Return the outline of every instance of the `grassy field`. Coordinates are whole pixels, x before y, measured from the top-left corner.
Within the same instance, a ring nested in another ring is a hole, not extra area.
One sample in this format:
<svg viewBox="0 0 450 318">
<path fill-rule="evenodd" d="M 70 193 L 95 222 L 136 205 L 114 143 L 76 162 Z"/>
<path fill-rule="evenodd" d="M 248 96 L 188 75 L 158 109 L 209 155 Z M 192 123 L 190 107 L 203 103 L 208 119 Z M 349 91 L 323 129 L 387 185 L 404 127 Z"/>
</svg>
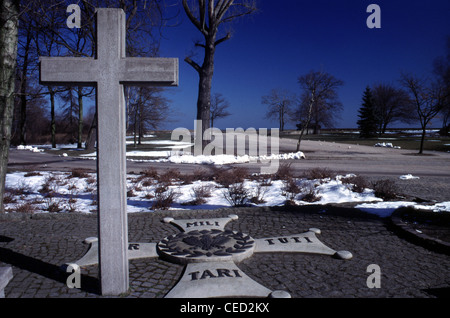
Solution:
<svg viewBox="0 0 450 318">
<path fill-rule="evenodd" d="M 419 129 L 399 129 L 387 131 L 385 135 L 375 138 L 368 138 L 364 139 L 360 138 L 357 130 L 352 130 L 348 129 L 342 130 L 335 129 L 333 130 L 323 130 L 319 135 L 305 135 L 302 140 L 311 140 L 333 142 L 349 144 L 373 146 L 378 143 L 390 143 L 403 149 L 414 150 L 419 151 L 421 135 Z M 424 147 L 425 151 L 437 151 L 450 152 L 450 137 L 446 136 L 446 137 L 441 136 L 436 132 L 429 132 L 426 136 Z M 280 133 L 280 137 L 298 139 L 298 135 L 291 131 L 284 133 Z"/>
</svg>

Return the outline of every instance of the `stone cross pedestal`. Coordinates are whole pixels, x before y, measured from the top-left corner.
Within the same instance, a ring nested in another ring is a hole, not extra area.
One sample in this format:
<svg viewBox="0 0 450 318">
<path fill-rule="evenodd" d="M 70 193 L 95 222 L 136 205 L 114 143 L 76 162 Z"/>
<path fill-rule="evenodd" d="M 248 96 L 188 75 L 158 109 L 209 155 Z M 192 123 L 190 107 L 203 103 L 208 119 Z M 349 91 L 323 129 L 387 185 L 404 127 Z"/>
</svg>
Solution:
<svg viewBox="0 0 450 318">
<path fill-rule="evenodd" d="M 126 31 L 125 26 L 126 16 L 122 9 L 103 9 L 97 9 L 96 15 L 97 31 L 96 58 L 54 57 L 40 57 L 40 80 L 42 84 L 62 86 L 66 85 L 87 86 L 96 86 L 98 128 L 97 155 L 98 193 L 99 255 L 101 286 L 103 295 L 116 295 L 127 292 L 129 286 L 127 249 L 128 245 L 126 181 L 126 125 L 124 91 L 123 85 L 178 86 L 178 59 L 172 58 L 138 58 L 126 57 L 125 44 Z"/>
</svg>

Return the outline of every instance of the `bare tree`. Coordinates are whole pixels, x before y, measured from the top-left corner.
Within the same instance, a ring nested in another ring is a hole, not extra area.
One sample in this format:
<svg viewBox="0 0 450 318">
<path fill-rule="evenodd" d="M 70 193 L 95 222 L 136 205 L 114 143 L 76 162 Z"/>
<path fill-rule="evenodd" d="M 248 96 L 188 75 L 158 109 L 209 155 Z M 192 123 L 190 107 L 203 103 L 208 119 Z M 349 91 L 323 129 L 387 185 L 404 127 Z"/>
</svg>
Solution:
<svg viewBox="0 0 450 318">
<path fill-rule="evenodd" d="M 127 96 L 129 97 L 128 104 L 129 110 L 128 129 L 133 132 L 134 140 L 134 145 L 140 144 L 145 133 L 150 129 L 158 129 L 162 124 L 168 120 L 170 113 L 170 101 L 161 94 L 165 89 L 158 87 L 133 87 Z"/>
<path fill-rule="evenodd" d="M 450 132 L 450 37 L 448 35 L 446 45 L 446 55 L 436 58 L 434 62 L 434 67 L 433 72 L 436 76 L 438 81 L 440 81 L 444 87 L 447 93 L 446 94 L 447 96 L 440 114 L 442 118 L 442 128 L 440 133 L 443 135 L 448 135 Z"/>
<path fill-rule="evenodd" d="M 422 131 L 419 154 L 423 154 L 423 150 L 427 126 L 430 122 L 441 110 L 443 108 L 444 102 L 447 97 L 447 92 L 441 82 L 432 82 L 428 80 L 419 78 L 413 75 L 402 74 L 401 82 L 409 91 L 411 103 L 415 106 L 418 117 L 421 125 Z"/>
<path fill-rule="evenodd" d="M 11 137 L 11 129 L 13 117 L 16 67 L 17 52 L 18 34 L 19 0 L 0 0 L 0 113 L 0 193 L 1 197 L 0 204 L 0 213 L 4 213 L 3 196 L 5 188 L 5 182 Z"/>
<path fill-rule="evenodd" d="M 413 108 L 412 110 L 409 101 L 408 93 L 404 90 L 400 88 L 397 88 L 389 84 L 384 84 L 380 83 L 373 86 L 372 91 L 375 109 L 378 121 L 378 126 L 379 134 L 384 134 L 388 125 L 394 122 L 399 121 L 410 123 L 418 119 Z"/>
<path fill-rule="evenodd" d="M 307 74 L 299 77 L 298 81 L 302 90 L 302 94 L 300 100 L 299 107 L 294 115 L 297 120 L 301 122 L 301 132 L 297 144 L 297 151 L 299 151 L 302 138 L 306 130 L 310 125 L 313 122 L 315 133 L 319 129 L 320 125 L 333 125 L 337 116 L 339 111 L 342 109 L 342 105 L 338 99 L 337 89 L 344 84 L 342 81 L 327 73 L 322 71 L 311 71 Z"/>
<path fill-rule="evenodd" d="M 211 117 L 211 127 L 214 127 L 214 122 L 216 119 L 228 117 L 232 114 L 227 111 L 230 105 L 229 102 L 225 99 L 221 93 L 216 93 L 212 96 L 211 103 L 210 115 Z"/>
<path fill-rule="evenodd" d="M 194 26 L 200 31 L 204 38 L 204 43 L 196 43 L 195 45 L 204 49 L 204 57 L 201 65 L 193 61 L 190 57 L 186 57 L 185 61 L 195 69 L 199 75 L 199 85 L 197 105 L 197 120 L 202 120 L 201 135 L 210 127 L 210 118 L 211 96 L 212 80 L 214 72 L 214 57 L 217 46 L 222 43 L 231 38 L 231 33 L 227 32 L 225 35 L 219 34 L 219 28 L 225 23 L 230 22 L 237 18 L 250 14 L 256 11 L 256 5 L 254 1 L 240 0 L 242 1 L 228 0 L 203 0 L 193 1 L 183 0 L 182 2 L 185 13 Z M 208 141 L 203 139 L 203 148 L 207 145 Z"/>
<path fill-rule="evenodd" d="M 280 131 L 284 131 L 285 123 L 289 120 L 295 100 L 295 96 L 287 90 L 279 89 L 272 89 L 270 94 L 262 97 L 262 104 L 269 106 L 266 114 L 266 118 L 270 119 L 274 119 L 278 120 L 279 124 Z"/>
</svg>

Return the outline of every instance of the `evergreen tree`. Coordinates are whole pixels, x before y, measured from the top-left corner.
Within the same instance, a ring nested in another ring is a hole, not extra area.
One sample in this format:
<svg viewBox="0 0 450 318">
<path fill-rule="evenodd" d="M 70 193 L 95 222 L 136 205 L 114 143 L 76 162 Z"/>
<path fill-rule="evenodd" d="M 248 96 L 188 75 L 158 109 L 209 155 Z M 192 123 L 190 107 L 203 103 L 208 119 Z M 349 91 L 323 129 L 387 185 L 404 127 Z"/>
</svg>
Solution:
<svg viewBox="0 0 450 318">
<path fill-rule="evenodd" d="M 363 95 L 363 101 L 362 106 L 359 110 L 359 114 L 358 117 L 360 118 L 357 122 L 360 133 L 360 138 L 367 138 L 374 137 L 377 133 L 378 122 L 372 94 L 371 89 L 367 87 Z"/>
</svg>

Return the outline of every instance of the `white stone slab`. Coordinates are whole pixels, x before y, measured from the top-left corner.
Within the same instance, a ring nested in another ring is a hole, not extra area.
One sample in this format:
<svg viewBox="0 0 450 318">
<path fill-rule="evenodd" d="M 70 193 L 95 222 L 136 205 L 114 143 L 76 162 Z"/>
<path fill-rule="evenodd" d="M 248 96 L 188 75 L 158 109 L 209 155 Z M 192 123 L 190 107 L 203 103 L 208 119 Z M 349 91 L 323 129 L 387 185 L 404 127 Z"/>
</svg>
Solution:
<svg viewBox="0 0 450 318">
<path fill-rule="evenodd" d="M 250 297 L 268 297 L 272 291 L 253 280 L 242 271 L 232 262 L 217 262 L 215 263 L 191 263 L 187 265 L 183 276 L 177 284 L 166 296 L 166 298 L 198 298 L 221 297 L 237 297 L 241 296 Z"/>
<path fill-rule="evenodd" d="M 224 228 L 230 221 L 239 219 L 237 215 L 230 215 L 225 218 L 219 218 L 197 219 L 183 219 L 177 220 L 170 217 L 164 218 L 163 222 L 173 224 L 179 227 L 182 231 L 186 232 L 194 230 L 199 230 L 197 231 L 206 230 L 211 230 L 213 229 L 224 230 Z"/>
<path fill-rule="evenodd" d="M 157 243 L 128 243 L 128 248 L 127 252 L 128 256 L 128 260 L 134 259 L 158 257 L 158 255 L 156 247 Z M 83 257 L 76 261 L 66 264 L 76 264 L 81 267 L 86 266 L 95 265 L 99 263 L 98 254 L 98 238 L 88 238 L 83 242 L 90 245 L 88 250 Z"/>
<path fill-rule="evenodd" d="M 280 236 L 267 238 L 255 239 L 256 246 L 254 251 L 255 253 L 276 252 L 284 252 L 307 253 L 319 254 L 335 256 L 342 259 L 348 259 L 352 258 L 352 254 L 347 251 L 335 251 L 321 242 L 316 236 L 316 234 L 320 234 L 320 229 L 313 228 L 306 232 L 301 234 L 286 236 Z"/>
</svg>

